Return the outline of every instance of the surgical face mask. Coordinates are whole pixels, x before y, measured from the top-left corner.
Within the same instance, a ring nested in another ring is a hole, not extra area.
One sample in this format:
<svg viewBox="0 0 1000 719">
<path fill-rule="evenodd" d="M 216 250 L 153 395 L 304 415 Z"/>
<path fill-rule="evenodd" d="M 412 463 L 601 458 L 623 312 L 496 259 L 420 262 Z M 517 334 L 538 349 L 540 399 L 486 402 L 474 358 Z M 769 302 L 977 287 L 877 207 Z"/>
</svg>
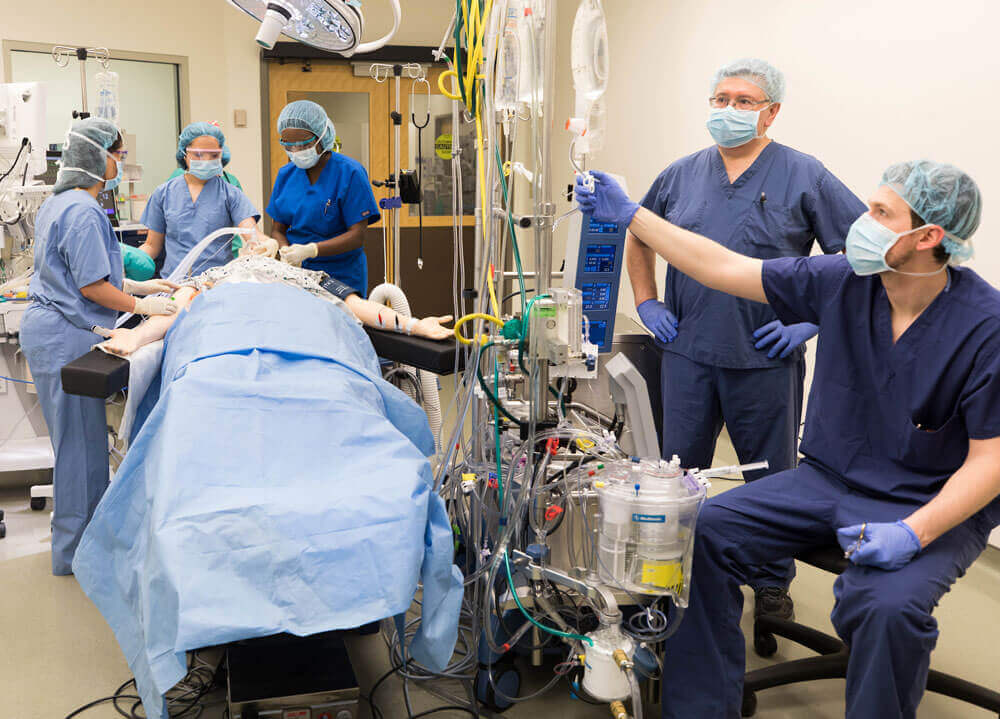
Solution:
<svg viewBox="0 0 1000 719">
<path fill-rule="evenodd" d="M 208 180 L 218 175 L 222 174 L 222 161 L 218 160 L 188 160 L 188 172 L 197 178 L 203 180 Z"/>
<path fill-rule="evenodd" d="M 286 153 L 291 161 L 299 168 L 305 170 L 314 167 L 318 162 L 321 155 L 316 149 L 321 143 L 328 129 L 328 126 L 315 142 L 305 150 L 293 151 L 286 150 Z"/>
<path fill-rule="evenodd" d="M 945 266 L 933 272 L 923 273 L 902 272 L 889 266 L 885 258 L 890 249 L 904 236 L 932 225 L 926 225 L 899 233 L 894 232 L 879 222 L 870 213 L 865 213 L 852 224 L 845 241 L 847 259 L 854 272 L 861 277 L 888 271 L 911 276 L 933 276 L 944 270 Z"/>
<path fill-rule="evenodd" d="M 752 111 L 746 110 L 738 110 L 730 105 L 724 108 L 711 110 L 707 125 L 710 134 L 717 144 L 723 147 L 729 148 L 741 146 L 758 137 L 757 128 L 761 110 Z"/>
<path fill-rule="evenodd" d="M 117 173 L 115 177 L 105 181 L 105 191 L 109 191 L 113 190 L 119 186 L 123 178 L 123 163 L 112 156 L 112 158 L 115 162 L 117 167 Z"/>
</svg>

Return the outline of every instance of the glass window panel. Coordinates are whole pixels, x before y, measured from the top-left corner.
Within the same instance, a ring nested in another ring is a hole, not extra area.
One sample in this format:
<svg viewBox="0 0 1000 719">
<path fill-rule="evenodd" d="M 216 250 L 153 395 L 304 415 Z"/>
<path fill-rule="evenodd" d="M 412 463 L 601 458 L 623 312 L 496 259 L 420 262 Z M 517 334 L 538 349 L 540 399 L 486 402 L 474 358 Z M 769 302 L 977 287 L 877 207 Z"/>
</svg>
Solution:
<svg viewBox="0 0 1000 719">
<path fill-rule="evenodd" d="M 452 101 L 442 95 L 430 95 L 430 122 L 420 133 L 410 120 L 409 125 L 409 168 L 418 169 L 418 156 L 417 151 L 419 134 L 423 163 L 421 177 L 423 212 L 425 216 L 452 216 L 452 179 L 450 153 L 452 130 Z M 460 119 L 461 168 L 463 187 L 463 214 L 469 216 L 475 215 L 475 123 L 464 123 Z M 423 113 L 425 99 L 418 94 L 414 100 L 414 111 Z M 411 216 L 416 214 L 416 208 L 412 208 Z"/>
<path fill-rule="evenodd" d="M 133 185 L 135 194 L 147 194 L 164 182 L 177 167 L 175 155 L 179 131 L 179 95 L 177 65 L 168 63 L 111 59 L 109 69 L 119 74 L 119 124 L 124 133 L 135 136 L 135 147 L 128 147 L 129 155 L 126 163 L 142 165 L 144 178 Z M 82 105 L 79 65 L 74 57 L 64 69 L 57 66 L 49 53 L 11 50 L 11 76 L 13 82 L 44 82 L 46 91 L 47 139 L 49 144 L 62 145 L 71 122 L 73 110 L 80 110 Z M 99 63 L 87 60 L 87 88 L 88 110 L 95 111 L 97 99 L 96 74 L 104 69 Z"/>
</svg>

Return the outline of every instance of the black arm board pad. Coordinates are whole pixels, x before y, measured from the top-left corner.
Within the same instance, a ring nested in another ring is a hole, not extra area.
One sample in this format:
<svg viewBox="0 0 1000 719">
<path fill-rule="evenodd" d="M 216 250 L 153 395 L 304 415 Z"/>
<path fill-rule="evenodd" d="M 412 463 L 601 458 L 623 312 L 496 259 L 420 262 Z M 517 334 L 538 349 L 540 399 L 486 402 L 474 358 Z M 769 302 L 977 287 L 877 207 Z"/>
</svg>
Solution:
<svg viewBox="0 0 1000 719">
<path fill-rule="evenodd" d="M 61 370 L 62 389 L 68 394 L 105 399 L 127 386 L 129 378 L 129 360 L 110 355 L 97 349 L 94 349 L 63 366 Z"/>
<path fill-rule="evenodd" d="M 440 375 L 448 375 L 464 369 L 465 359 L 465 352 L 458 352 L 458 368 L 455 362 L 457 340 L 453 338 L 439 341 L 383 330 L 364 327 L 379 357 L 402 363 Z"/>
<path fill-rule="evenodd" d="M 68 394 L 105 399 L 127 386 L 129 377 L 129 361 L 95 349 L 69 363 L 61 369 L 62 389 Z M 438 341 L 381 330 L 366 328 L 378 356 L 442 375 L 452 374 L 455 370 L 455 340 Z M 464 353 L 459 353 L 459 372 L 464 368 Z"/>
</svg>

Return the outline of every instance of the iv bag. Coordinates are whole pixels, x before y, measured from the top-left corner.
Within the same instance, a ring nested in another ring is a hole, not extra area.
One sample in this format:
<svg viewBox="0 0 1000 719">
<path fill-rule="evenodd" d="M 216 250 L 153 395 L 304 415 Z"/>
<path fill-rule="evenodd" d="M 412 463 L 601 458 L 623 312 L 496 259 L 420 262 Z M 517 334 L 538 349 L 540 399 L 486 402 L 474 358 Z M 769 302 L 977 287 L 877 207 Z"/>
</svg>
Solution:
<svg viewBox="0 0 1000 719">
<path fill-rule="evenodd" d="M 609 75 L 606 26 L 603 10 L 599 0 L 582 0 L 575 17 L 572 34 L 571 55 L 571 67 L 578 103 L 582 100 L 592 102 L 603 95 L 606 89 Z"/>
<path fill-rule="evenodd" d="M 95 117 L 107 120 L 117 127 L 119 126 L 119 105 L 118 84 L 119 78 L 118 73 L 111 71 L 103 71 L 96 74 L 97 96 L 97 105 L 94 113 Z"/>
<path fill-rule="evenodd" d="M 518 99 L 521 46 L 519 35 L 519 26 L 523 13 L 523 6 L 519 0 L 510 0 L 507 7 L 504 26 L 498 56 L 495 96 L 495 106 L 497 111 L 516 112 Z"/>
</svg>

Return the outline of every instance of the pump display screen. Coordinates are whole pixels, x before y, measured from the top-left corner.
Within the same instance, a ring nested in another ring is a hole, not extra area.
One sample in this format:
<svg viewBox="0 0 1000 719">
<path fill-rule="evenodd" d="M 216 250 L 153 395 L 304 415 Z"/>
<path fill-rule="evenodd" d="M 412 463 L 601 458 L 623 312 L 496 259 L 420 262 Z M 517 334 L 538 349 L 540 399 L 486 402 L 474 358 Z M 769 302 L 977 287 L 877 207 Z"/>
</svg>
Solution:
<svg viewBox="0 0 1000 719">
<path fill-rule="evenodd" d="M 605 342 L 607 331 L 607 321 L 589 321 L 589 341 L 599 347 L 603 347 Z"/>
<path fill-rule="evenodd" d="M 588 225 L 588 232 L 591 234 L 610 234 L 615 235 L 619 233 L 619 227 L 618 223 L 597 221 L 591 218 Z"/>
<path fill-rule="evenodd" d="M 588 273 L 609 273 L 613 272 L 615 263 L 616 247 L 614 244 L 593 244 L 587 246 L 584 264 L 584 271 Z"/>
<path fill-rule="evenodd" d="M 612 287 L 610 282 L 594 282 L 583 284 L 581 288 L 583 303 L 583 309 L 585 312 L 598 310 L 608 310 L 610 306 Z"/>
</svg>

